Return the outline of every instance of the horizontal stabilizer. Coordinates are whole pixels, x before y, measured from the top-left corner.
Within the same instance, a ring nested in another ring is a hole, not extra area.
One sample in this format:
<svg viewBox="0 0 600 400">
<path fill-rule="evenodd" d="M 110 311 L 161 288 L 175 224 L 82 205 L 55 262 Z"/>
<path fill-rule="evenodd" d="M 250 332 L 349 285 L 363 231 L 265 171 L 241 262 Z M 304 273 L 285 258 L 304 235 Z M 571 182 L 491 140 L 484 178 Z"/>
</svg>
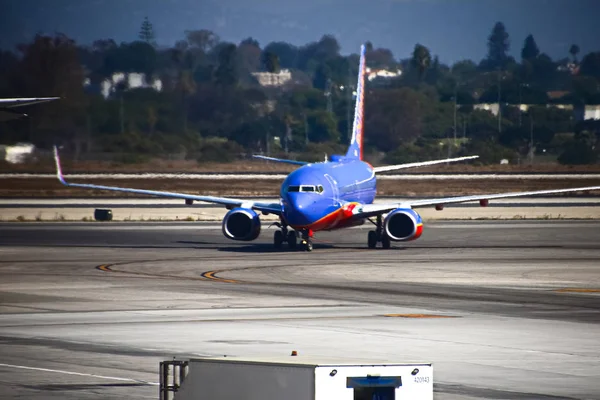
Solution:
<svg viewBox="0 0 600 400">
<path fill-rule="evenodd" d="M 480 156 L 464 156 L 466 157 L 452 158 L 446 159 L 421 162 L 410 163 L 395 165 L 376 167 L 373 168 L 374 172 L 376 173 L 389 171 L 403 169 L 418 167 L 426 166 L 445 163 L 451 162 L 455 162 L 467 160 L 474 159 L 478 158 Z"/>
<path fill-rule="evenodd" d="M 297 161 L 296 160 L 282 159 L 270 157 L 259 155 L 253 155 L 254 158 L 264 159 L 265 160 L 278 162 L 291 164 L 298 165 L 305 165 L 309 164 L 309 162 Z"/>
</svg>

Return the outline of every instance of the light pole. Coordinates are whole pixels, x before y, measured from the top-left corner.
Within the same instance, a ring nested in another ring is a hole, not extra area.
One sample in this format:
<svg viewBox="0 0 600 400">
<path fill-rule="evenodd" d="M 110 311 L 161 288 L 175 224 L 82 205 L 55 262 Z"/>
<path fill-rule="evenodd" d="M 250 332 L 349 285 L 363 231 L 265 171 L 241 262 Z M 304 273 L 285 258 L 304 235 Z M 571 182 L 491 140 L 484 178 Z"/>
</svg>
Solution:
<svg viewBox="0 0 600 400">
<path fill-rule="evenodd" d="M 498 132 L 501 133 L 501 120 L 502 116 L 501 107 L 501 86 L 502 76 L 502 72 L 500 69 L 498 77 Z"/>
<path fill-rule="evenodd" d="M 452 146 L 456 146 L 457 126 L 457 99 L 458 81 L 456 81 L 455 86 L 454 93 L 454 97 L 453 108 L 454 106 L 453 115 L 453 142 Z M 448 139 L 448 153 L 447 158 L 451 158 L 451 147 L 449 137 Z"/>
<path fill-rule="evenodd" d="M 522 102 L 522 88 L 524 87 L 528 87 L 529 85 L 525 83 L 520 83 L 519 86 L 519 127 L 523 126 L 522 125 L 522 108 L 521 110 Z"/>
<path fill-rule="evenodd" d="M 534 152 L 533 131 L 533 127 L 534 125 L 532 115 L 530 111 L 530 155 L 529 153 L 530 159 L 530 165 L 532 165 L 533 164 Z"/>
<path fill-rule="evenodd" d="M 454 130 L 453 128 L 454 134 L 454 145 L 456 145 L 457 125 L 457 94 L 459 82 L 457 81 L 455 85 L 454 98 L 454 117 L 453 115 L 454 121 Z"/>
</svg>

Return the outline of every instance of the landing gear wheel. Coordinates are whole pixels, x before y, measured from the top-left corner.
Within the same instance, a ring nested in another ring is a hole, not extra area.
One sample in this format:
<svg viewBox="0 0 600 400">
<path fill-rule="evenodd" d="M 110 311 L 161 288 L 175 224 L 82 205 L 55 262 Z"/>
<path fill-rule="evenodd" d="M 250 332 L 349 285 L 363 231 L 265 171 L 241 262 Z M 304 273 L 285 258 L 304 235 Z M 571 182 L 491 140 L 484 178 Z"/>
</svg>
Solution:
<svg viewBox="0 0 600 400">
<path fill-rule="evenodd" d="M 389 236 L 388 236 L 385 234 L 383 234 L 381 240 L 382 244 L 382 248 L 385 249 L 389 249 L 391 246 L 391 242 Z"/>
<path fill-rule="evenodd" d="M 374 230 L 368 232 L 368 247 L 372 249 L 375 248 L 376 248 L 378 240 L 377 239 L 377 235 L 376 231 L 372 231 Z"/>
<path fill-rule="evenodd" d="M 313 250 L 313 245 L 311 241 L 309 240 L 303 239 L 302 242 L 302 244 L 304 248 L 304 250 L 309 252 Z"/>
<path fill-rule="evenodd" d="M 296 249 L 297 241 L 297 236 L 295 231 L 289 231 L 287 235 L 287 240 L 289 248 L 293 250 L 294 249 Z"/>
<path fill-rule="evenodd" d="M 279 230 L 278 230 L 274 232 L 274 247 L 277 249 L 281 248 L 285 238 L 284 237 L 283 232 Z"/>
</svg>

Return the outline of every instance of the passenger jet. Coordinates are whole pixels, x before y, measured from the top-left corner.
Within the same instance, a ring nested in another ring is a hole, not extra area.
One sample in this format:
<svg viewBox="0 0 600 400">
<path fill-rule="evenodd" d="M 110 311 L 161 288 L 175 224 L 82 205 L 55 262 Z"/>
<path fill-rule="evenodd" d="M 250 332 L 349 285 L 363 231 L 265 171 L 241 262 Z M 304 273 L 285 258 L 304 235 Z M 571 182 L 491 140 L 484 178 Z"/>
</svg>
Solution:
<svg viewBox="0 0 600 400">
<path fill-rule="evenodd" d="M 600 186 L 565 189 L 427 199 L 406 200 L 400 203 L 374 204 L 376 192 L 376 175 L 380 172 L 474 159 L 479 156 L 471 156 L 388 166 L 374 167 L 363 160 L 363 122 L 365 75 L 365 45 L 361 49 L 353 129 L 350 145 L 345 155 L 335 155 L 323 162 L 313 163 L 260 156 L 255 157 L 273 161 L 293 164 L 301 166 L 288 175 L 281 185 L 279 202 L 272 203 L 240 199 L 96 185 L 71 183 L 66 182 L 62 174 L 57 148 L 54 149 L 58 180 L 66 186 L 114 191 L 170 198 L 182 199 L 188 204 L 198 201 L 220 204 L 229 209 L 222 222 L 222 232 L 229 240 L 252 241 L 258 238 L 261 231 L 260 212 L 264 215 L 273 214 L 279 217 L 273 241 L 275 247 L 280 248 L 285 241 L 291 249 L 297 248 L 299 239 L 302 250 L 311 251 L 313 234 L 320 231 L 329 231 L 361 225 L 368 221 L 376 227 L 368 232 L 367 243 L 369 248 L 376 248 L 379 243 L 382 248 L 390 248 L 391 243 L 418 239 L 423 233 L 423 220 L 415 208 L 432 206 L 441 211 L 445 204 L 479 201 L 481 206 L 486 206 L 490 199 L 506 198 L 594 190 L 600 190 Z"/>
</svg>

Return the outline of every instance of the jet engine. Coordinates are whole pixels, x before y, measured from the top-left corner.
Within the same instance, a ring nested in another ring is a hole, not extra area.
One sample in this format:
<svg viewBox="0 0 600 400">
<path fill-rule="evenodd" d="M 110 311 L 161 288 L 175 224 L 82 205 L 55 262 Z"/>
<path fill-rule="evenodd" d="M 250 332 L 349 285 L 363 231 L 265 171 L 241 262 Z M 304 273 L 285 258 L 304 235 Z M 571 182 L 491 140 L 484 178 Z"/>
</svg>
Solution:
<svg viewBox="0 0 600 400">
<path fill-rule="evenodd" d="M 259 236 L 261 229 L 261 224 L 259 216 L 254 210 L 242 208 L 234 208 L 227 213 L 223 219 L 222 228 L 223 233 L 228 239 L 243 241 L 250 241 L 254 240 Z"/>
<path fill-rule="evenodd" d="M 399 208 L 389 213 L 385 218 L 383 225 L 384 231 L 392 241 L 407 241 L 414 240 L 420 237 L 422 233 L 423 227 L 422 219 L 418 213 L 411 209 L 405 209 Z"/>
</svg>

